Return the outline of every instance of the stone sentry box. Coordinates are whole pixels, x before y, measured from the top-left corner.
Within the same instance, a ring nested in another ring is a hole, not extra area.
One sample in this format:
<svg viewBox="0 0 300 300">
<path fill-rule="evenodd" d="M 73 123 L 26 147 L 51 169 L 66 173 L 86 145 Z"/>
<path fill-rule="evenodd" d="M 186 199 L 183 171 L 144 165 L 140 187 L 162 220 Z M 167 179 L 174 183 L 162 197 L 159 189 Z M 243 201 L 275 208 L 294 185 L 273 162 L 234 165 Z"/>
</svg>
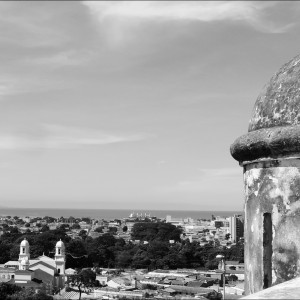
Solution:
<svg viewBox="0 0 300 300">
<path fill-rule="evenodd" d="M 231 145 L 231 154 L 240 164 L 243 168 L 245 196 L 245 288 L 246 294 L 250 294 L 296 277 L 300 275 L 300 54 L 281 67 L 279 71 L 274 75 L 258 97 L 254 107 L 247 134 L 240 137 Z"/>
</svg>

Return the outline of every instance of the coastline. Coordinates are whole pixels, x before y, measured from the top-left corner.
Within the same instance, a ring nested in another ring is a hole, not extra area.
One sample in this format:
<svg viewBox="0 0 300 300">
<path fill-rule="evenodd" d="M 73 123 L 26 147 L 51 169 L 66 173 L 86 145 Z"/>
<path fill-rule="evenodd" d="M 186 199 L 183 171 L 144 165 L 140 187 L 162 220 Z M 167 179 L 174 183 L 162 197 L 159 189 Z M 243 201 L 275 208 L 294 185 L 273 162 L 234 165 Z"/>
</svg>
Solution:
<svg viewBox="0 0 300 300">
<path fill-rule="evenodd" d="M 78 217 L 88 217 L 98 219 L 120 219 L 128 217 L 131 213 L 146 214 L 150 214 L 151 217 L 165 218 L 167 215 L 171 215 L 174 218 L 211 219 L 211 215 L 224 217 L 231 216 L 234 214 L 243 214 L 243 211 L 205 211 L 185 210 L 187 211 L 179 210 L 144 210 L 122 209 L 68 209 L 46 208 L 16 208 L 0 207 L 0 216 L 16 216 L 43 217 L 47 216 L 56 217 L 71 217 L 69 216 Z"/>
</svg>

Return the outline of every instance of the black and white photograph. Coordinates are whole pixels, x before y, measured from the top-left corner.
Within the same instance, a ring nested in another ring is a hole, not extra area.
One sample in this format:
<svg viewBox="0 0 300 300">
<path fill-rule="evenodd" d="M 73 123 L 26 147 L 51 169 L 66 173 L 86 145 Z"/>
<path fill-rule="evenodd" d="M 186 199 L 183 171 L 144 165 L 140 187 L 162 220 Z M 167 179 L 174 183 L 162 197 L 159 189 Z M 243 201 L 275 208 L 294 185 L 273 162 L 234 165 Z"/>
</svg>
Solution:
<svg viewBox="0 0 300 300">
<path fill-rule="evenodd" d="M 300 1 L 144 1 L 140 0 L 124 1 L 20 1 L 0 1 L 0 300 L 34 300 L 151 299 L 155 300 L 230 299 L 300 299 Z"/>
</svg>

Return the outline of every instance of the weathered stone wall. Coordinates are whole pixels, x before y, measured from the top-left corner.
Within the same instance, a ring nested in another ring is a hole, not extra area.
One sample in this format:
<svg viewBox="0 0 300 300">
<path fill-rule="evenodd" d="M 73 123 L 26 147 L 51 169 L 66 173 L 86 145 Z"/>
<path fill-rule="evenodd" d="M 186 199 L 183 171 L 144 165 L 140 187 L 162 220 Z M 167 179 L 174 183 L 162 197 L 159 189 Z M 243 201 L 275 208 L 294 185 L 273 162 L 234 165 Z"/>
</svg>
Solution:
<svg viewBox="0 0 300 300">
<path fill-rule="evenodd" d="M 256 293 L 250 295 L 242 298 L 240 299 L 294 299 L 300 299 L 300 278 L 296 278 L 286 282 L 276 285 L 272 287 Z"/>
<path fill-rule="evenodd" d="M 244 165 L 245 207 L 245 233 L 246 237 L 245 244 L 245 286 L 246 294 L 257 292 L 272 285 L 280 283 L 300 275 L 300 162 L 300 158 L 291 157 L 277 159 L 265 159 L 264 161 L 250 162 Z M 267 220 L 268 215 L 265 213 L 269 213 L 271 222 Z"/>
<path fill-rule="evenodd" d="M 245 275 L 246 293 L 249 294 L 257 292 L 300 275 L 300 54 L 281 67 L 266 85 L 257 98 L 250 121 L 247 133 L 238 138 L 231 146 L 231 154 L 244 169 L 245 199 Z"/>
</svg>

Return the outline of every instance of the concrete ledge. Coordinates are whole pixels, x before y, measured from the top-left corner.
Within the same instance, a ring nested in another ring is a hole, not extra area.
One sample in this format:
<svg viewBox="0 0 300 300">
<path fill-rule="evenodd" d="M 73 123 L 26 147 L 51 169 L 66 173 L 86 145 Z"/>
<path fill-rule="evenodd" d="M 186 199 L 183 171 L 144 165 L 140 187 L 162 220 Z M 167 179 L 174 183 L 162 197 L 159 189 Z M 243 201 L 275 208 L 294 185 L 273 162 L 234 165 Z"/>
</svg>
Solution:
<svg viewBox="0 0 300 300">
<path fill-rule="evenodd" d="M 296 125 L 294 126 L 281 126 L 269 128 L 260 129 L 255 131 L 250 132 L 240 137 L 231 145 L 230 150 L 232 157 L 241 163 L 247 161 L 251 161 L 264 158 L 277 158 L 281 156 L 289 155 L 297 153 L 300 154 L 300 125 Z"/>
<path fill-rule="evenodd" d="M 300 299 L 300 277 L 293 279 L 261 291 L 247 296 L 240 299 Z"/>
</svg>

